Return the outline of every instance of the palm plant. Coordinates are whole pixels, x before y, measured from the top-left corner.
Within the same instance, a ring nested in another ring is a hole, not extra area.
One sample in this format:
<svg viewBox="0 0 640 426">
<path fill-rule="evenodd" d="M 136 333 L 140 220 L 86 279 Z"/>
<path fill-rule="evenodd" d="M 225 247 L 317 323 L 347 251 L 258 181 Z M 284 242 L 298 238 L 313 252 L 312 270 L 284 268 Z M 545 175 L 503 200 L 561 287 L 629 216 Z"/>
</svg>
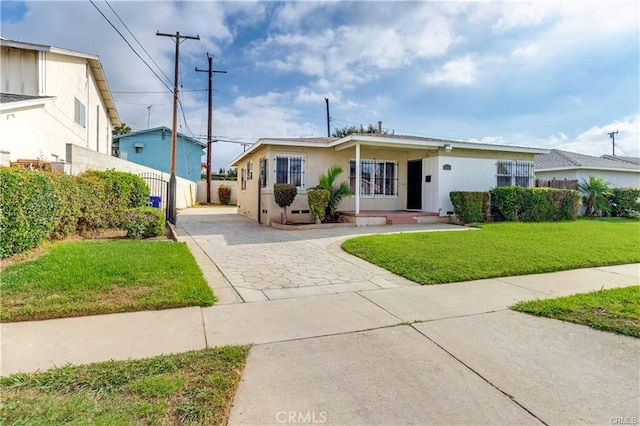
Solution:
<svg viewBox="0 0 640 426">
<path fill-rule="evenodd" d="M 329 199 L 325 213 L 327 219 L 333 219 L 337 211 L 340 201 L 345 197 L 351 194 L 350 186 L 347 182 L 343 182 L 338 186 L 333 186 L 337 178 L 343 171 L 342 167 L 335 165 L 329 168 L 326 175 L 322 174 L 319 179 L 319 184 L 318 186 L 329 191 Z"/>
<path fill-rule="evenodd" d="M 610 183 L 603 178 L 589 176 L 589 180 L 582 179 L 583 181 L 578 187 L 583 196 L 583 201 L 586 207 L 585 216 L 590 216 L 590 217 L 610 213 L 610 205 L 607 199 Z"/>
</svg>

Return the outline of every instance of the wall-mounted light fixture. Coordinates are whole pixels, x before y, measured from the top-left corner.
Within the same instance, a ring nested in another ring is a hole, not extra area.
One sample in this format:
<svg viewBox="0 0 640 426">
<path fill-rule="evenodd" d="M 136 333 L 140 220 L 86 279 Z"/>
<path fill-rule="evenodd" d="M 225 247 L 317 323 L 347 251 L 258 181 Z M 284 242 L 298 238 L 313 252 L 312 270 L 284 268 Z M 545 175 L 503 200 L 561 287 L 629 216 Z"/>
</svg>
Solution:
<svg viewBox="0 0 640 426">
<path fill-rule="evenodd" d="M 448 143 L 444 145 L 445 152 L 449 153 L 450 152 L 452 151 L 452 145 Z"/>
</svg>

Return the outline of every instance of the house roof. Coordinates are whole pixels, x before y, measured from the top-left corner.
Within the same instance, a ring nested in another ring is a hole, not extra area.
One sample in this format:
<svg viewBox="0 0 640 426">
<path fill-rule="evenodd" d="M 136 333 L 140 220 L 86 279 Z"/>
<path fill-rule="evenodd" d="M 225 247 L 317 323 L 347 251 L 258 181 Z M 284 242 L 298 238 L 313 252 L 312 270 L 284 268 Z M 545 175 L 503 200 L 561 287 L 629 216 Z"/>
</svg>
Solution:
<svg viewBox="0 0 640 426">
<path fill-rule="evenodd" d="M 115 142 L 121 139 L 140 135 L 149 133 L 153 133 L 161 131 L 171 132 L 171 129 L 165 126 L 162 126 L 153 128 L 137 131 L 124 134 L 114 135 L 112 140 Z M 206 143 L 194 138 L 185 135 L 177 131 L 177 136 L 185 140 L 198 145 L 202 147 L 206 147 Z"/>
<path fill-rule="evenodd" d="M 600 157 L 608 159 L 638 165 L 640 165 L 640 157 L 620 156 L 614 156 L 604 155 Z"/>
<path fill-rule="evenodd" d="M 541 155 L 536 155 L 535 160 L 535 167 L 536 171 L 556 170 L 581 169 L 616 170 L 631 171 L 640 172 L 640 165 L 608 158 L 591 156 L 562 150 L 553 149 L 549 154 Z"/>
<path fill-rule="evenodd" d="M 511 145 L 500 145 L 458 140 L 453 140 L 402 135 L 374 134 L 351 134 L 341 138 L 322 137 L 316 138 L 261 138 L 238 157 L 232 161 L 230 165 L 236 165 L 247 155 L 263 145 L 275 145 L 305 147 L 321 147 L 334 148 L 338 151 L 352 147 L 358 143 L 369 146 L 377 146 L 404 149 L 427 149 L 436 150 L 450 144 L 452 149 L 467 149 L 544 154 L 549 150 Z"/>
<path fill-rule="evenodd" d="M 105 76 L 99 56 L 75 51 L 51 46 L 12 40 L 0 36 L 0 46 L 42 52 L 46 52 L 86 59 L 95 77 L 97 85 L 104 102 L 112 126 L 116 126 L 120 125 L 120 121 L 114 101 Z"/>
</svg>

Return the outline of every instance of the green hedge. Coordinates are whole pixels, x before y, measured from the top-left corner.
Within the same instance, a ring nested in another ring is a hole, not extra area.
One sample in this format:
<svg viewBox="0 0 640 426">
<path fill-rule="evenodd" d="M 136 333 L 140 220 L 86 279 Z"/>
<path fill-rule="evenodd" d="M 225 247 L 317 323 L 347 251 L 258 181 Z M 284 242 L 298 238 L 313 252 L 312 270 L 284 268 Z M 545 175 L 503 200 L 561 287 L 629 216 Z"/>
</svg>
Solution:
<svg viewBox="0 0 640 426">
<path fill-rule="evenodd" d="M 125 210 L 122 220 L 123 227 L 127 232 L 127 237 L 138 239 L 164 235 L 165 231 L 165 217 L 164 212 L 160 209 L 152 207 L 138 207 Z"/>
<path fill-rule="evenodd" d="M 614 217 L 637 217 L 637 213 L 640 209 L 640 204 L 637 202 L 640 197 L 640 189 L 632 188 L 614 188 L 609 190 L 609 193 L 605 196 L 611 207 L 610 215 Z"/>
<path fill-rule="evenodd" d="M 489 199 L 489 192 L 452 191 L 450 194 L 450 198 L 452 202 L 456 216 L 462 223 L 478 223 L 486 221 L 488 217 Z"/>
<path fill-rule="evenodd" d="M 513 221 L 536 222 L 566 220 L 572 220 L 576 218 L 578 209 L 580 205 L 580 194 L 574 190 L 545 188 L 529 188 L 513 186 L 495 188 L 490 191 L 491 201 L 491 213 L 495 221 Z"/>
<path fill-rule="evenodd" d="M 0 257 L 4 258 L 34 248 L 49 236 L 56 222 L 60 206 L 60 201 L 49 178 L 44 173 L 37 171 L 29 171 L 18 168 L 0 168 Z"/>
<path fill-rule="evenodd" d="M 129 173 L 111 171 L 99 172 L 92 171 L 76 176 L 25 170 L 20 168 L 0 168 L 0 254 L 2 258 L 34 248 L 46 238 L 61 239 L 77 232 L 81 234 L 121 227 L 124 211 L 132 207 L 145 206 L 149 196 L 149 190 L 143 179 Z"/>
<path fill-rule="evenodd" d="M 311 189 L 307 191 L 307 198 L 311 213 L 313 217 L 318 224 L 325 216 L 325 211 L 329 203 L 330 191 L 322 188 L 316 189 Z"/>
</svg>

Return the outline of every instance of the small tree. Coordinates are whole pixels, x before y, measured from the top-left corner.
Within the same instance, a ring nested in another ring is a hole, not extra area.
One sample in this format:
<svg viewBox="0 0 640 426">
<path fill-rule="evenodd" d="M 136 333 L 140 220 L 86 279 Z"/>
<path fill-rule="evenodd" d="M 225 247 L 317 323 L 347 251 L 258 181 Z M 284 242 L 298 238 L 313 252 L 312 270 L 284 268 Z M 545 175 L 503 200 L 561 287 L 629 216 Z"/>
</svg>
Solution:
<svg viewBox="0 0 640 426">
<path fill-rule="evenodd" d="M 274 184 L 274 197 L 277 205 L 283 208 L 283 215 L 281 219 L 281 223 L 286 224 L 288 220 L 287 219 L 287 207 L 292 204 L 297 194 L 297 190 L 295 185 L 289 184 Z"/>
<path fill-rule="evenodd" d="M 112 135 L 126 134 L 131 132 L 132 129 L 127 125 L 125 125 L 127 124 L 123 122 L 118 126 L 114 126 L 112 130 Z"/>
<path fill-rule="evenodd" d="M 380 134 L 379 129 L 376 125 L 370 124 L 366 127 L 361 124 L 358 126 L 354 125 L 341 127 L 342 128 L 335 128 L 331 136 L 341 138 L 351 134 Z M 388 131 L 383 129 L 381 134 L 388 134 Z"/>
<path fill-rule="evenodd" d="M 220 203 L 220 204 L 224 205 L 228 205 L 230 203 L 231 195 L 231 188 L 227 186 L 223 185 L 221 185 L 218 189 L 218 195 Z"/>
<path fill-rule="evenodd" d="M 586 207 L 585 216 L 592 217 L 610 213 L 610 205 L 607 199 L 610 183 L 603 178 L 589 176 L 589 181 L 583 179 L 583 183 L 579 184 L 579 189 L 583 196 L 583 200 Z"/>
<path fill-rule="evenodd" d="M 319 179 L 319 184 L 318 186 L 329 191 L 329 198 L 327 206 L 325 210 L 325 215 L 327 216 L 327 220 L 333 220 L 337 211 L 339 204 L 343 198 L 351 194 L 351 190 L 347 182 L 342 182 L 338 187 L 334 186 L 334 183 L 337 178 L 344 170 L 339 166 L 335 165 L 329 168 L 326 175 L 322 174 Z"/>
<path fill-rule="evenodd" d="M 312 216 L 316 219 L 317 224 L 321 223 L 321 219 L 325 218 L 325 214 L 329 199 L 330 194 L 329 190 L 319 188 L 317 189 L 311 189 L 307 191 L 307 196 L 308 202 Z"/>
</svg>

